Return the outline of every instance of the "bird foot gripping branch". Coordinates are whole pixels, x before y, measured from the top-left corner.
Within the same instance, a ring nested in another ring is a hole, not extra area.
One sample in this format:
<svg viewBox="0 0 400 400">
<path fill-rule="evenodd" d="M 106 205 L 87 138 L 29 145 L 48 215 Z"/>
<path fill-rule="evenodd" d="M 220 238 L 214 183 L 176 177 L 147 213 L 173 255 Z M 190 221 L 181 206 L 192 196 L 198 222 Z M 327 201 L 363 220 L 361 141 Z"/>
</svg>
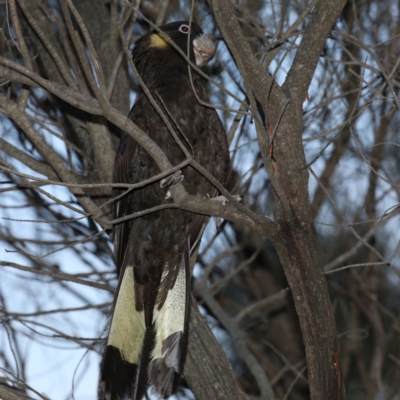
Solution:
<svg viewBox="0 0 400 400">
<path fill-rule="evenodd" d="M 226 197 L 222 195 L 214 197 L 215 198 L 210 198 L 209 194 L 207 194 L 208 198 L 209 198 L 214 201 L 218 201 L 222 204 L 225 209 L 226 205 L 229 201 Z M 221 229 L 222 225 L 222 220 L 220 217 L 216 217 L 216 219 L 215 223 L 218 233 Z M 240 195 L 232 195 L 233 199 L 241 203 L 244 197 L 242 194 L 238 194 Z"/>
<path fill-rule="evenodd" d="M 230 202 L 229 201 L 226 197 L 222 195 L 211 198 L 208 194 L 207 196 L 213 201 L 219 201 L 224 206 L 222 207 L 226 207 L 226 204 Z M 241 203 L 244 197 L 242 194 L 237 194 L 239 195 L 232 195 L 233 199 Z"/>
<path fill-rule="evenodd" d="M 184 177 L 181 172 L 181 170 L 178 170 L 172 175 L 168 177 L 161 180 L 160 183 L 160 187 L 163 188 L 167 188 L 180 183 L 183 181 Z M 171 198 L 172 196 L 170 190 L 168 190 L 165 195 L 164 199 L 167 200 Z"/>
<path fill-rule="evenodd" d="M 163 188 L 167 188 L 171 186 L 175 185 L 183 181 L 184 177 L 182 174 L 181 170 L 178 170 L 172 175 L 168 177 L 161 180 L 160 183 L 160 187 Z"/>
<path fill-rule="evenodd" d="M 99 388 L 99 400 L 141 400 L 151 386 L 159 398 L 167 398 L 177 391 L 184 366 L 187 351 L 190 302 L 190 255 L 200 239 L 209 217 L 178 209 L 167 209 L 129 220 L 114 226 L 114 247 L 119 281 L 113 302 L 111 324 L 101 366 Z M 198 66 L 204 66 L 210 60 L 215 51 L 215 46 L 203 33 L 200 26 L 183 21 L 167 24 L 145 35 L 137 41 L 132 53 L 132 59 L 147 90 L 139 89 L 135 102 L 128 117 L 156 143 L 174 166 L 185 161 L 185 156 L 146 93 L 163 104 L 175 126 L 185 139 L 192 150 L 194 160 L 201 165 L 222 184 L 226 184 L 229 168 L 229 149 L 225 131 L 216 111 L 199 103 L 198 98 L 206 102 L 206 80 L 193 69 L 189 78 L 187 59 L 169 42 L 173 41 L 184 54 L 190 54 L 190 60 Z M 115 189 L 115 195 L 119 196 L 113 207 L 115 220 L 162 204 L 172 195 L 164 189 L 181 182 L 188 193 L 204 198 L 209 193 L 215 192 L 214 187 L 190 165 L 158 182 L 154 182 L 126 194 L 120 189 Z M 161 172 L 157 164 L 139 144 L 128 135 L 124 134 L 115 161 L 113 178 L 115 183 L 136 183 L 150 178 Z"/>
</svg>

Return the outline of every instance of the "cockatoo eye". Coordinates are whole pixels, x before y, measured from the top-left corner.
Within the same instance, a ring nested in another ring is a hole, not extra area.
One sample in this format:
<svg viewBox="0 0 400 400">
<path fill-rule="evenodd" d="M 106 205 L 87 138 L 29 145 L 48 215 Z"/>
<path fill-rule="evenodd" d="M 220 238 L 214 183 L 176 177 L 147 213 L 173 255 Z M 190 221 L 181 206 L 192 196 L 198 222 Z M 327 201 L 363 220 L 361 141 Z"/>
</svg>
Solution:
<svg viewBox="0 0 400 400">
<path fill-rule="evenodd" d="M 183 33 L 186 34 L 188 34 L 189 30 L 189 26 L 185 24 L 184 24 L 180 26 L 178 30 Z"/>
</svg>

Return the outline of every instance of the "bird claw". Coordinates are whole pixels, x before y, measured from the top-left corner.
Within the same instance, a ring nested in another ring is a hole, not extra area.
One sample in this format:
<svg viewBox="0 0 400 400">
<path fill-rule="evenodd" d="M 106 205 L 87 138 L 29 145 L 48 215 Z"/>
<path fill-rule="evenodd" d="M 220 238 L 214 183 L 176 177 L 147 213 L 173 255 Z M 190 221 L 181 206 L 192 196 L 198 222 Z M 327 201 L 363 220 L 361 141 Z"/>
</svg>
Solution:
<svg viewBox="0 0 400 400">
<path fill-rule="evenodd" d="M 223 207 L 226 208 L 226 203 L 230 201 L 226 198 L 226 197 L 222 195 L 211 198 L 207 193 L 207 195 L 211 200 L 215 201 L 219 201 L 221 202 Z M 216 217 L 216 219 L 215 224 L 218 232 L 220 232 L 222 228 L 222 218 L 220 217 Z M 237 201 L 241 203 L 244 197 L 244 196 L 240 194 L 238 195 L 232 195 L 232 197 Z"/>
<path fill-rule="evenodd" d="M 222 228 L 222 218 L 220 217 L 216 217 L 215 223 L 217 231 L 220 232 L 221 232 Z"/>
<path fill-rule="evenodd" d="M 221 202 L 224 208 L 226 207 L 226 203 L 230 202 L 229 201 L 225 196 L 221 195 L 210 199 L 212 200 Z M 236 201 L 240 202 L 243 200 L 244 196 L 240 194 L 238 195 L 232 195 L 232 196 Z"/>
<path fill-rule="evenodd" d="M 183 181 L 184 177 L 181 172 L 181 170 L 179 170 L 175 172 L 175 173 L 168 177 L 161 180 L 160 183 L 160 187 L 162 188 L 166 188 L 177 184 Z"/>
</svg>

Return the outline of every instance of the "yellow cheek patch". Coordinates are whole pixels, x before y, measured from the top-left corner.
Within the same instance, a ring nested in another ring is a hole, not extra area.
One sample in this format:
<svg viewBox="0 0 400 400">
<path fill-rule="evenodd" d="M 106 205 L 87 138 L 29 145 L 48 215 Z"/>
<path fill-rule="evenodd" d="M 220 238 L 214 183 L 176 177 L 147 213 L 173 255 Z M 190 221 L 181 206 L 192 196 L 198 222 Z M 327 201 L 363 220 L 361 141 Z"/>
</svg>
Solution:
<svg viewBox="0 0 400 400">
<path fill-rule="evenodd" d="M 162 36 L 158 34 L 154 34 L 152 35 L 151 36 L 151 47 L 160 48 L 164 48 L 168 46 L 168 44 Z"/>
</svg>

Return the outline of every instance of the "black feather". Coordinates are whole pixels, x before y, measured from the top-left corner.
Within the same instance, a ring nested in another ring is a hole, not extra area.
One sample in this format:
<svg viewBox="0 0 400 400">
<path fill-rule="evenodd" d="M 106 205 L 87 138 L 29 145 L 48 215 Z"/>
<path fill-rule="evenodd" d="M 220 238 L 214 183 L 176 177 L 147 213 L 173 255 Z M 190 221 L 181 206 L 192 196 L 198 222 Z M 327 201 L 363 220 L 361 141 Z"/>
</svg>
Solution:
<svg viewBox="0 0 400 400">
<path fill-rule="evenodd" d="M 135 390 L 135 381 L 138 365 L 130 363 L 122 359 L 119 349 L 118 349 L 113 346 L 106 346 L 102 362 L 99 390 L 99 399 L 110 400 L 122 400 L 127 395 L 133 398 Z"/>
</svg>

